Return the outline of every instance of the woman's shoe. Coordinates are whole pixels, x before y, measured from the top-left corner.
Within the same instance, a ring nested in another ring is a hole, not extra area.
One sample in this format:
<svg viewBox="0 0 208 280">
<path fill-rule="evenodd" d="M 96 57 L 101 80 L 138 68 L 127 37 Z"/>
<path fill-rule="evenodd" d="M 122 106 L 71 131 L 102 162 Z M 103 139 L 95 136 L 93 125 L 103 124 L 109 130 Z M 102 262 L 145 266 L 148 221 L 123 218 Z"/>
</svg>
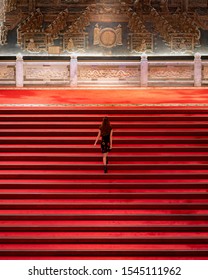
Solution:
<svg viewBox="0 0 208 280">
<path fill-rule="evenodd" d="M 107 166 L 105 164 L 104 169 L 104 173 L 107 173 Z"/>
</svg>

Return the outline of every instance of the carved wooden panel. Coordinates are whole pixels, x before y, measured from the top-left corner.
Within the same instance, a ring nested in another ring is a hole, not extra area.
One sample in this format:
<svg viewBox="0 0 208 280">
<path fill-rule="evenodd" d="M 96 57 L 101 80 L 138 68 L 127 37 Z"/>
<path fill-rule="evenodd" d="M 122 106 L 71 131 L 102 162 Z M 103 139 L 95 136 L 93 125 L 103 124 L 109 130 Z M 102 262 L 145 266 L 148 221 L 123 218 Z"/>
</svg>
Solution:
<svg viewBox="0 0 208 280">
<path fill-rule="evenodd" d="M 51 54 L 59 55 L 61 51 L 60 48 L 60 46 L 49 46 L 48 49 L 48 53 Z"/>
<path fill-rule="evenodd" d="M 88 47 L 88 37 L 87 33 L 79 34 L 71 34 L 67 33 L 63 38 L 63 50 L 70 52 L 78 51 L 80 52 L 85 51 Z"/>
<path fill-rule="evenodd" d="M 142 53 L 146 52 L 147 53 L 152 53 L 153 51 L 153 35 L 149 33 L 133 33 L 135 34 L 130 34 L 129 37 L 128 41 L 129 49 L 131 52 Z"/>
<path fill-rule="evenodd" d="M 208 3 L 207 0 L 196 0 L 198 1 L 194 0 L 189 0 L 189 3 L 188 4 L 190 8 L 205 7 L 207 7 Z"/>
<path fill-rule="evenodd" d="M 33 53 L 37 53 L 46 52 L 47 50 L 47 36 L 46 38 L 45 33 L 27 33 L 23 34 L 22 48 L 29 51 L 29 52 Z M 29 45 L 31 42 L 32 39 L 34 43 L 34 48 L 32 48 L 30 49 Z"/>
<path fill-rule="evenodd" d="M 192 53 L 194 49 L 194 37 L 191 33 L 189 34 L 172 34 L 171 37 L 171 51 L 183 53 Z"/>
</svg>

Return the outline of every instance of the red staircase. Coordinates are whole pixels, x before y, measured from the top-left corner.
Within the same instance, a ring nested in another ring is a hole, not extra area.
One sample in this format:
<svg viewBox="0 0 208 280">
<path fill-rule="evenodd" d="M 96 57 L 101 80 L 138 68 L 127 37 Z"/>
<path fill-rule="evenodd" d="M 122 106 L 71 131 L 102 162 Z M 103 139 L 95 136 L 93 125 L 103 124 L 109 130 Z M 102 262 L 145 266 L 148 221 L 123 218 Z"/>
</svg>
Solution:
<svg viewBox="0 0 208 280">
<path fill-rule="evenodd" d="M 0 259 L 59 258 L 96 258 L 115 259 L 136 258 L 169 259 L 180 258 L 191 259 L 208 258 L 208 108 L 160 108 L 84 107 L 80 108 L 56 107 L 7 108 L 3 107 L 0 112 Z M 109 156 L 108 174 L 104 174 L 100 146 L 93 146 L 100 123 L 105 115 L 109 116 L 114 129 L 113 149 Z"/>
</svg>

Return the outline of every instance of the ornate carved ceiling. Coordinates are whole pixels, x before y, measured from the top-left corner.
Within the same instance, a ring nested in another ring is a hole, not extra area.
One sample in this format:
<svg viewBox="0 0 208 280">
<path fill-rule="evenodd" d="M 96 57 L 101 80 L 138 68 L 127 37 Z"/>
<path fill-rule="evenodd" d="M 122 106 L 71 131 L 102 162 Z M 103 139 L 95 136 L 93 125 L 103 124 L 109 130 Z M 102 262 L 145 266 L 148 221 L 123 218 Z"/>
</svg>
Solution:
<svg viewBox="0 0 208 280">
<path fill-rule="evenodd" d="M 20 51 L 26 54 L 43 54 L 47 53 L 54 54 L 63 54 L 73 52 L 111 54 L 126 54 L 132 55 L 144 52 L 152 54 L 160 52 L 159 50 L 169 53 L 185 53 L 190 54 L 201 49 L 205 51 L 208 46 L 203 45 L 203 34 L 204 30 L 208 30 L 208 0 L 202 0 L 100 0 L 98 1 L 92 0 L 0 0 L 0 55 L 9 49 L 12 54 Z M 96 45 L 96 36 L 98 36 Z"/>
</svg>

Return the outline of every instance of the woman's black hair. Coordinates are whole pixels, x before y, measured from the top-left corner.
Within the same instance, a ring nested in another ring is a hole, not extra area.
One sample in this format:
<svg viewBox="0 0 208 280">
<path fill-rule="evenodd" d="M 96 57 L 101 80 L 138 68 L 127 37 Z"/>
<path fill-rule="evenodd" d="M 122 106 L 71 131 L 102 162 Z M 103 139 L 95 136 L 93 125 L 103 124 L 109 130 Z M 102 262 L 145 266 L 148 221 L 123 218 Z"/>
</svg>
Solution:
<svg viewBox="0 0 208 280">
<path fill-rule="evenodd" d="M 110 132 L 112 129 L 111 125 L 110 124 L 109 118 L 106 116 L 105 118 L 104 116 L 102 123 L 100 127 L 102 137 L 103 136 L 110 134 Z"/>
</svg>

